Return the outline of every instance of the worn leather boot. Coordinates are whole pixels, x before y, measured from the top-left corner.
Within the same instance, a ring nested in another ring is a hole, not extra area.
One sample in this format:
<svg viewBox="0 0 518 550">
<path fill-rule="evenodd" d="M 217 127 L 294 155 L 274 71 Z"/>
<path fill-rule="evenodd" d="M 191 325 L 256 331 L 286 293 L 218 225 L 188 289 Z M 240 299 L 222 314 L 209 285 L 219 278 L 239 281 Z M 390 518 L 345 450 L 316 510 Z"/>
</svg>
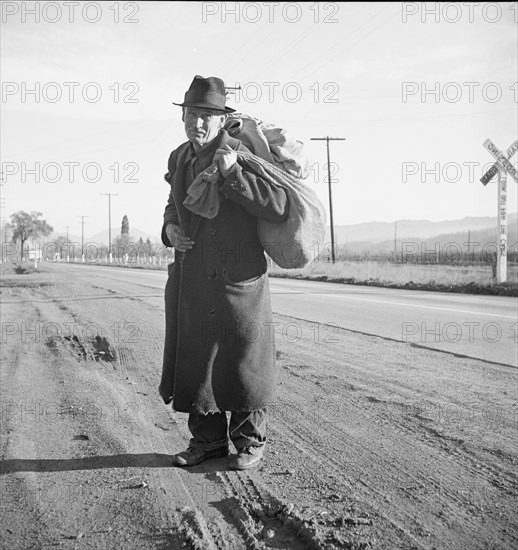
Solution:
<svg viewBox="0 0 518 550">
<path fill-rule="evenodd" d="M 243 470 L 252 468 L 258 465 L 263 456 L 264 450 L 264 445 L 262 446 L 252 446 L 239 450 L 237 455 L 232 458 L 229 465 L 230 468 L 236 470 Z"/>
<path fill-rule="evenodd" d="M 185 451 L 173 455 L 173 466 L 183 467 L 192 466 L 199 464 L 208 459 L 224 457 L 229 454 L 229 449 L 227 445 L 226 447 L 221 447 L 213 450 L 207 451 L 190 447 Z"/>
</svg>

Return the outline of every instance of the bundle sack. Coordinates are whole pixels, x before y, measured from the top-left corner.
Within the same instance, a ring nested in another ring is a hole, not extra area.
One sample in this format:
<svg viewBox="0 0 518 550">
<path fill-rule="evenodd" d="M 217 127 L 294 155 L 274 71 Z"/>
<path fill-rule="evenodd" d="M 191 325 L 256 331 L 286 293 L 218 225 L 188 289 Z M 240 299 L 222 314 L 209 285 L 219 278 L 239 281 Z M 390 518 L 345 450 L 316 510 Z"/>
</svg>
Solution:
<svg viewBox="0 0 518 550">
<path fill-rule="evenodd" d="M 306 179 L 309 171 L 309 160 L 304 150 L 304 146 L 302 142 L 291 137 L 286 130 L 271 124 L 266 124 L 256 118 L 236 112 L 228 116 L 225 127 L 229 134 L 238 139 L 253 153 L 263 159 L 277 166 L 282 170 L 299 179 Z"/>
<path fill-rule="evenodd" d="M 320 249 L 325 237 L 326 214 L 323 205 L 310 185 L 303 180 L 307 177 L 309 162 L 304 152 L 302 142 L 289 137 L 285 130 L 271 125 L 265 125 L 255 118 L 240 114 L 231 114 L 227 120 L 225 128 L 229 134 L 238 139 L 250 150 L 252 154 L 237 151 L 238 163 L 271 184 L 282 187 L 288 196 L 289 212 L 286 221 L 274 223 L 258 218 L 258 235 L 264 249 L 277 265 L 285 269 L 303 268 L 313 260 L 316 250 Z M 198 176 L 189 188 L 184 204 L 189 210 L 203 217 L 212 218 L 218 214 L 220 197 L 216 191 L 217 167 L 213 164 Z"/>
<path fill-rule="evenodd" d="M 253 171 L 263 179 L 284 189 L 288 197 L 289 213 L 285 221 L 278 223 L 269 222 L 263 219 L 258 219 L 258 235 L 264 249 L 277 265 L 285 269 L 303 268 L 315 258 L 315 251 L 319 250 L 325 238 L 325 209 L 310 186 L 302 180 L 296 178 L 257 156 L 238 152 L 238 162 L 243 166 Z"/>
</svg>

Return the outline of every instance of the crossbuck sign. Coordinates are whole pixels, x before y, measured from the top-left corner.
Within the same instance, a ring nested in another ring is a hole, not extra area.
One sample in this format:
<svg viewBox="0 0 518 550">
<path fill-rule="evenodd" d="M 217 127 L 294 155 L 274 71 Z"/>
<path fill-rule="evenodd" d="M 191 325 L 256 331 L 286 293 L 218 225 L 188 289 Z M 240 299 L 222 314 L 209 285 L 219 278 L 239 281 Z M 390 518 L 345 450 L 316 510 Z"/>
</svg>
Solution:
<svg viewBox="0 0 518 550">
<path fill-rule="evenodd" d="M 497 269 L 496 275 L 497 283 L 502 283 L 507 281 L 507 172 L 518 184 L 518 172 L 515 167 L 511 164 L 510 159 L 518 149 L 518 140 L 515 140 L 513 144 L 508 148 L 505 155 L 496 146 L 489 138 L 482 144 L 497 161 L 483 176 L 480 181 L 485 185 L 498 173 L 498 198 L 497 211 L 499 242 L 499 253 L 497 259 Z"/>
</svg>

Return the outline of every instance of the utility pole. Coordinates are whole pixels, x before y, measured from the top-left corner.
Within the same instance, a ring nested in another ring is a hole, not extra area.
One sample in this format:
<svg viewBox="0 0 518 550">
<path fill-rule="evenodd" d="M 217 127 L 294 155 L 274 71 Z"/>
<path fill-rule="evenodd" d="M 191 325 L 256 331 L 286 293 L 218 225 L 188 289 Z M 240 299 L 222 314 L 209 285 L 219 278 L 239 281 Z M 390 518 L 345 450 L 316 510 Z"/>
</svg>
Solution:
<svg viewBox="0 0 518 550">
<path fill-rule="evenodd" d="M 332 263 L 335 264 L 335 251 L 334 228 L 333 218 L 332 197 L 331 179 L 330 162 L 330 158 L 329 141 L 342 141 L 347 139 L 345 138 L 334 138 L 328 136 L 320 138 L 309 138 L 312 140 L 317 140 L 326 141 L 327 149 L 327 156 L 328 178 L 329 199 L 330 217 L 331 246 L 332 246 L 331 253 L 332 251 Z"/>
<path fill-rule="evenodd" d="M 82 233 L 81 250 L 82 260 L 83 264 L 85 262 L 84 249 L 84 228 L 85 220 L 84 222 L 85 217 L 89 217 L 88 216 L 82 215 L 78 217 L 82 218 L 81 219 Z"/>
<path fill-rule="evenodd" d="M 0 261 L 1 264 L 4 260 L 4 224 L 3 220 L 2 211 L 5 207 L 5 198 L 2 197 L 2 193 L 0 188 Z M 3 172 L 0 172 L 0 181 L 4 181 L 3 178 Z M 4 187 L 4 183 L 0 183 L 0 187 L 1 188 Z"/>
<path fill-rule="evenodd" d="M 468 261 L 472 260 L 471 259 L 470 246 L 470 230 L 468 230 L 468 239 L 467 243 L 468 255 Z"/>
<path fill-rule="evenodd" d="M 111 197 L 114 196 L 118 196 L 118 194 L 105 193 L 101 193 L 101 195 L 103 195 L 108 196 L 108 200 L 109 220 L 109 243 L 108 247 L 109 253 L 109 261 L 111 264 L 113 260 L 112 256 L 111 245 Z"/>
<path fill-rule="evenodd" d="M 396 263 L 397 263 L 397 221 L 395 221 L 395 225 L 394 244 L 394 255 Z"/>
<path fill-rule="evenodd" d="M 69 252 L 69 244 L 68 246 L 69 240 L 69 226 L 66 226 L 67 232 L 66 244 L 67 250 L 67 263 L 68 263 L 70 259 Z"/>
<path fill-rule="evenodd" d="M 235 90 L 240 90 L 242 89 L 241 86 L 233 87 L 226 86 L 225 88 L 225 92 L 228 93 L 235 93 Z"/>
<path fill-rule="evenodd" d="M 234 94 L 235 95 L 237 91 L 242 89 L 240 85 L 236 87 L 231 87 L 225 86 L 225 93 L 226 95 L 230 94 Z"/>
</svg>

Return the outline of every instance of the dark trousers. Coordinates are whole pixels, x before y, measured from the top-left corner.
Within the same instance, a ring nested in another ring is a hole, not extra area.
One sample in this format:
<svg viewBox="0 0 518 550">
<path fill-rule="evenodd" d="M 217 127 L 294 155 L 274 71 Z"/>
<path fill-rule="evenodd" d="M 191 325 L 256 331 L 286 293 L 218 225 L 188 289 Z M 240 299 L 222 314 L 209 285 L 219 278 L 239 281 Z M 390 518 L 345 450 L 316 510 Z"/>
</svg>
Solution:
<svg viewBox="0 0 518 550">
<path fill-rule="evenodd" d="M 190 443 L 191 447 L 207 451 L 228 445 L 229 437 L 238 451 L 250 446 L 263 446 L 266 441 L 266 409 L 259 409 L 248 412 L 230 412 L 230 426 L 225 412 L 205 415 L 193 413 L 189 413 L 188 426 L 192 436 Z"/>
</svg>

